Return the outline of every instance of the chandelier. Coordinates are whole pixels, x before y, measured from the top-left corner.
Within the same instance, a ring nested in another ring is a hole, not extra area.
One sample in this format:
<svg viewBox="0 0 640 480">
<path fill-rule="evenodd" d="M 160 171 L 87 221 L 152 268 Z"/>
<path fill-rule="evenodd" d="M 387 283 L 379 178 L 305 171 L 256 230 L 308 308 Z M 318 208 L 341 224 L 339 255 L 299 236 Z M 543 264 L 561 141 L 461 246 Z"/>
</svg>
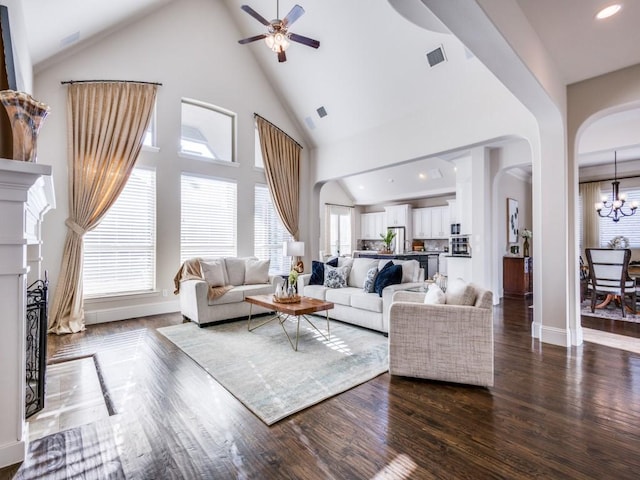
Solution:
<svg viewBox="0 0 640 480">
<path fill-rule="evenodd" d="M 623 208 L 627 199 L 627 194 L 619 192 L 619 186 L 620 182 L 617 179 L 617 152 L 614 151 L 614 179 L 612 183 L 612 196 L 611 201 L 608 200 L 606 195 L 602 197 L 602 202 L 595 203 L 595 208 L 600 217 L 608 217 L 612 218 L 614 222 L 618 222 L 621 217 L 634 215 L 639 204 L 635 200 L 630 203 L 629 211 L 625 212 Z"/>
</svg>

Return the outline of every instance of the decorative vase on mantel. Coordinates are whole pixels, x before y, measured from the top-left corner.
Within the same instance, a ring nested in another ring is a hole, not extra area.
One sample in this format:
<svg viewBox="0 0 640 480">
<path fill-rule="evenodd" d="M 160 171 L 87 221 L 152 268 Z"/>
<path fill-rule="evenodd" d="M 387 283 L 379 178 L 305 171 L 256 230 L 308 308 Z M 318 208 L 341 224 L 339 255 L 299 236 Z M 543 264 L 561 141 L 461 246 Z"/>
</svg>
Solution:
<svg viewBox="0 0 640 480">
<path fill-rule="evenodd" d="M 30 162 L 36 162 L 36 150 L 38 133 L 42 123 L 48 114 L 50 110 L 49 106 L 34 99 L 28 93 L 9 90 L 0 91 L 0 100 L 4 106 L 8 114 L 12 129 L 13 151 L 13 159 Z"/>
<path fill-rule="evenodd" d="M 525 257 L 529 257 L 529 242 L 527 237 L 524 238 L 523 247 L 523 256 Z"/>
</svg>

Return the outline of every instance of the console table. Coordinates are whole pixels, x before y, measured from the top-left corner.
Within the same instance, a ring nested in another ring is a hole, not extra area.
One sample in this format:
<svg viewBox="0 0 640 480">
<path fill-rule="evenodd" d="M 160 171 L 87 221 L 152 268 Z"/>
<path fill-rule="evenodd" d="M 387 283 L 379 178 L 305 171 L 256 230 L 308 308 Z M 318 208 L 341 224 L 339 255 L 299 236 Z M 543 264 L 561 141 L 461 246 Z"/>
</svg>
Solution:
<svg viewBox="0 0 640 480">
<path fill-rule="evenodd" d="M 532 257 L 510 256 L 503 256 L 503 290 L 504 296 L 522 296 L 531 295 L 533 291 L 532 261 Z"/>
</svg>

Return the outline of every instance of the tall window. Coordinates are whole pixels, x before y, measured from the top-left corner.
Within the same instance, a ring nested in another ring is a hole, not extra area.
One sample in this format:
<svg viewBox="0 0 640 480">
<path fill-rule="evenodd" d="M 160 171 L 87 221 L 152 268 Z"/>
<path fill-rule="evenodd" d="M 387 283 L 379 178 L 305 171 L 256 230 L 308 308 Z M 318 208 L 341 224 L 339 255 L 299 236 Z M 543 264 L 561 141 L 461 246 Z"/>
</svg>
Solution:
<svg viewBox="0 0 640 480">
<path fill-rule="evenodd" d="M 156 194 L 155 171 L 135 167 L 122 193 L 97 227 L 84 236 L 83 288 L 85 297 L 94 297 L 152 291 L 155 287 Z"/>
<path fill-rule="evenodd" d="M 147 129 L 143 138 L 143 145 L 147 147 L 151 147 L 153 148 L 157 147 L 157 143 L 156 120 L 156 108 L 154 104 L 154 109 L 150 120 Z"/>
<path fill-rule="evenodd" d="M 609 242 L 616 236 L 623 236 L 629 239 L 629 248 L 640 248 L 640 212 L 636 212 L 635 216 L 623 217 L 616 223 L 610 218 L 599 218 L 600 236 L 600 247 L 607 247 Z M 626 187 L 620 186 L 620 193 L 627 193 L 627 202 L 624 208 L 625 211 L 629 211 L 628 204 L 633 200 L 640 201 L 640 187 Z M 612 195 L 604 189 L 602 193 L 609 193 L 609 197 Z"/>
<path fill-rule="evenodd" d="M 256 184 L 255 189 L 254 230 L 254 255 L 263 260 L 270 259 L 270 273 L 282 273 L 289 272 L 291 268 L 291 257 L 283 257 L 283 242 L 292 241 L 292 237 L 284 227 L 273 205 L 272 200 L 266 185 Z"/>
<path fill-rule="evenodd" d="M 181 108 L 181 154 L 208 159 L 229 162 L 235 161 L 234 154 L 236 123 L 236 117 L 234 113 L 214 106 L 193 100 L 182 99 Z"/>
<path fill-rule="evenodd" d="M 189 258 L 200 257 L 235 256 L 237 251 L 237 186 L 235 182 L 207 177 L 202 177 L 183 173 L 181 177 L 181 262 Z"/>
<path fill-rule="evenodd" d="M 354 208 L 334 205 L 327 205 L 326 212 L 328 223 L 329 246 L 331 255 L 347 255 L 351 254 L 352 248 L 351 237 L 352 239 L 352 212 Z"/>
</svg>

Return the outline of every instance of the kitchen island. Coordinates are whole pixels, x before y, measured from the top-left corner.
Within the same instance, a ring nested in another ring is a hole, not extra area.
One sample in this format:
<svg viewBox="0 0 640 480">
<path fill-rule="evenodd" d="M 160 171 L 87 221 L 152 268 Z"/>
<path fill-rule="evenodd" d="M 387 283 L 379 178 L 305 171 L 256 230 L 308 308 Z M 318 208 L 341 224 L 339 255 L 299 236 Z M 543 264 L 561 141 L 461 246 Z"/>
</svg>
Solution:
<svg viewBox="0 0 640 480">
<path fill-rule="evenodd" d="M 382 253 L 372 250 L 357 250 L 353 252 L 353 258 L 360 257 L 378 259 L 417 260 L 425 272 L 425 279 L 432 278 L 439 270 L 439 255 L 444 252 L 438 251 L 411 251 L 400 254 L 392 253 Z"/>
</svg>

